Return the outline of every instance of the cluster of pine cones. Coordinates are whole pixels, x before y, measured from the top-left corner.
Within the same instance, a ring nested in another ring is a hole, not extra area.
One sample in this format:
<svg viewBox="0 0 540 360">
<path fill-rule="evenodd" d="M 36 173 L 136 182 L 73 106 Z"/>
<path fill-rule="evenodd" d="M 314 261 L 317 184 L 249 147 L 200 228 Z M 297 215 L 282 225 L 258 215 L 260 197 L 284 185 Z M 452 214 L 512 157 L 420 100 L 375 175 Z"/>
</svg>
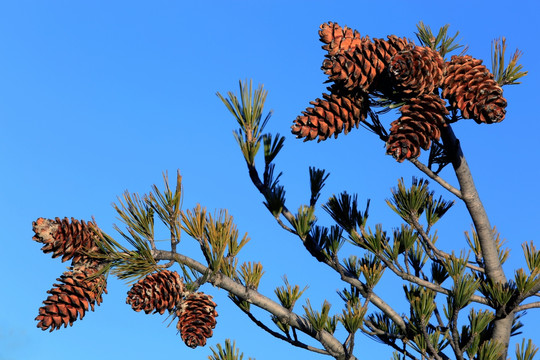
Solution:
<svg viewBox="0 0 540 360">
<path fill-rule="evenodd" d="M 186 293 L 181 278 L 177 272 L 167 270 L 164 270 L 148 275 L 134 284 L 128 292 L 126 301 L 136 312 L 143 311 L 147 314 L 152 313 L 158 313 L 162 314 L 166 311 L 173 313 L 178 317 L 177 327 L 185 344 L 192 348 L 206 345 L 207 339 L 211 337 L 216 324 L 217 313 L 215 309 L 217 305 L 212 301 L 212 297 L 201 292 L 191 293 Z"/>
<path fill-rule="evenodd" d="M 386 40 L 363 37 L 355 30 L 330 22 L 321 25 L 319 32 L 322 48 L 327 51 L 322 69 L 333 84 L 327 89 L 331 92 L 311 102 L 312 106 L 296 118 L 292 127 L 292 133 L 305 141 L 317 139 L 321 141 L 342 132 L 347 133 L 366 119 L 370 105 L 369 95 L 373 95 L 389 99 L 398 104 L 405 103 L 400 107 L 401 116 L 391 123 L 390 133 L 386 143 L 386 151 L 399 161 L 418 157 L 421 149 L 428 150 L 432 140 L 439 140 L 441 134 L 440 129 L 446 125 L 446 118 L 449 113 L 443 98 L 447 100 L 451 109 L 460 110 L 463 118 L 489 124 L 502 121 L 505 116 L 506 101 L 502 95 L 502 89 L 482 62 L 467 55 L 453 57 L 446 63 L 438 52 L 428 47 L 417 46 L 409 40 L 391 35 Z"/>
<path fill-rule="evenodd" d="M 87 223 L 83 221 L 56 218 L 55 220 L 40 218 L 33 222 L 34 240 L 45 245 L 40 249 L 45 253 L 52 253 L 53 258 L 62 257 L 62 262 L 72 260 L 70 270 L 65 272 L 57 279 L 58 283 L 53 285 L 52 289 L 48 290 L 49 295 L 39 310 L 39 315 L 35 318 L 38 322 L 37 327 L 42 329 L 51 331 L 59 329 L 63 326 L 72 325 L 78 318 L 82 319 L 89 308 L 93 311 L 95 304 L 99 305 L 102 301 L 102 295 L 106 290 L 106 276 L 99 273 L 102 266 L 101 261 L 88 257 L 88 253 L 101 252 L 94 241 L 98 235 L 94 232 L 95 222 Z"/>
<path fill-rule="evenodd" d="M 82 319 L 86 312 L 102 302 L 102 295 L 106 290 L 106 276 L 99 273 L 103 265 L 99 259 L 89 257 L 88 254 L 98 254 L 102 251 L 96 244 L 96 233 L 97 225 L 93 222 L 89 222 L 57 218 L 53 220 L 40 218 L 33 223 L 34 240 L 45 245 L 40 249 L 45 253 L 52 253 L 53 258 L 61 257 L 62 261 L 72 261 L 70 270 L 65 272 L 57 279 L 60 283 L 53 285 L 36 318 L 38 328 L 51 331 L 72 325 L 78 318 Z M 133 285 L 128 292 L 127 301 L 135 311 L 143 311 L 148 314 L 153 312 L 163 314 L 166 310 L 175 313 L 179 320 L 177 326 L 183 341 L 190 347 L 204 346 L 213 333 L 218 315 L 215 309 L 216 305 L 210 296 L 200 292 L 194 293 L 187 293 L 178 273 L 167 270 L 162 270 L 145 277 Z"/>
</svg>

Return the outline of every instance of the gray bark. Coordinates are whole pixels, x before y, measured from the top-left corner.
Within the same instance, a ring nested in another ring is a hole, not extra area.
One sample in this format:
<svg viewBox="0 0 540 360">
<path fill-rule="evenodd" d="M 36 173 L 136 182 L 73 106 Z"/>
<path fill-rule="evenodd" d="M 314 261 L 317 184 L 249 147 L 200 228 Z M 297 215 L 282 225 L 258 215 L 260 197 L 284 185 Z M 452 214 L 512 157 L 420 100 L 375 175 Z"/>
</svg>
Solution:
<svg viewBox="0 0 540 360">
<path fill-rule="evenodd" d="M 463 153 L 459 142 L 449 124 L 442 132 L 444 143 L 451 156 L 452 164 L 458 181 L 460 186 L 460 191 L 464 202 L 471 217 L 479 239 L 487 279 L 495 283 L 506 283 L 507 281 L 499 258 L 496 244 L 494 238 L 493 229 L 475 186 L 471 172 Z M 505 350 L 501 359 L 506 359 L 511 330 L 514 318 L 514 312 L 497 317 L 494 321 L 494 328 L 492 339 L 505 345 Z"/>
</svg>

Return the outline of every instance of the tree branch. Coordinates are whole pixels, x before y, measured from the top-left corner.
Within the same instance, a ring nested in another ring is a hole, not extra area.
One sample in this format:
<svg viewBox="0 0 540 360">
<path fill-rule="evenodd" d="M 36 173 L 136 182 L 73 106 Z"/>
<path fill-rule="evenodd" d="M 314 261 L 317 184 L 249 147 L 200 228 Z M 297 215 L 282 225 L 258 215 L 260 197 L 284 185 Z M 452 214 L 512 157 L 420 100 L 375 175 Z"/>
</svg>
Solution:
<svg viewBox="0 0 540 360">
<path fill-rule="evenodd" d="M 450 295 L 451 291 L 441 286 L 413 275 L 409 273 L 405 273 L 399 270 L 389 261 L 381 256 L 380 260 L 381 259 L 389 269 L 402 279 L 416 284 L 445 295 Z M 471 295 L 471 301 L 487 305 L 489 304 L 487 299 L 477 295 Z"/>
<path fill-rule="evenodd" d="M 447 259 L 451 257 L 451 255 L 437 248 L 430 239 L 426 232 L 424 231 L 423 227 L 416 218 L 412 218 L 412 224 L 415 230 L 420 234 L 421 238 L 425 244 L 423 245 L 427 245 L 427 249 L 431 250 L 437 257 L 438 260 Z M 479 272 L 483 273 L 486 271 L 481 267 L 477 266 L 467 262 L 466 267 Z"/>
<path fill-rule="evenodd" d="M 461 188 L 462 198 L 472 218 L 479 240 L 484 260 L 485 268 L 488 279 L 494 282 L 506 282 L 506 278 L 500 262 L 496 245 L 493 238 L 493 230 L 484 207 L 480 199 L 473 180 L 472 175 L 462 151 L 459 140 L 456 138 L 450 125 L 442 129 L 443 140 L 450 150 L 452 163 L 459 183 Z"/>
<path fill-rule="evenodd" d="M 461 148 L 459 140 L 458 140 L 449 124 L 441 129 L 443 141 L 449 153 L 456 176 L 459 182 L 463 200 L 473 221 L 479 240 L 484 262 L 485 274 L 488 280 L 497 283 L 506 283 L 507 280 L 503 270 L 502 265 L 499 259 L 497 247 L 494 238 L 493 229 L 477 191 L 468 165 Z M 511 330 L 514 318 L 513 312 L 502 318 L 494 319 L 493 340 L 504 344 L 505 348 L 500 359 L 506 359 Z"/>
<path fill-rule="evenodd" d="M 254 290 L 250 289 L 228 277 L 220 273 L 211 273 L 208 277 L 208 282 L 233 294 L 260 308 L 265 310 L 279 318 L 282 322 L 287 323 L 319 341 L 330 355 L 339 360 L 345 360 L 345 351 L 341 343 L 329 333 L 325 331 L 317 331 L 311 326 L 307 320 L 285 308 L 279 304 Z M 203 274 L 208 272 L 208 268 L 204 265 L 195 260 L 184 255 L 162 250 L 156 250 L 151 252 L 156 260 L 173 260 L 194 270 Z M 354 356 L 349 360 L 357 360 Z"/>
<path fill-rule="evenodd" d="M 294 346 L 308 350 L 317 353 L 325 355 L 331 355 L 327 351 L 310 346 L 301 342 L 296 339 L 292 339 L 285 336 L 271 329 L 267 326 L 261 321 L 256 318 L 251 312 L 246 310 L 239 306 L 240 309 L 258 326 L 273 336 L 290 344 Z"/>
<path fill-rule="evenodd" d="M 406 325 L 400 315 L 378 296 L 368 290 L 366 285 L 361 282 L 357 279 L 349 276 L 345 274 L 345 269 L 339 264 L 334 264 L 328 261 L 322 260 L 320 256 L 317 256 L 306 241 L 306 239 L 301 239 L 305 246 L 312 255 L 320 261 L 322 261 L 335 270 L 341 275 L 342 280 L 356 287 L 364 297 L 371 296 L 371 302 L 393 320 L 402 331 L 406 332 Z M 255 166 L 246 162 L 251 180 L 256 187 L 266 199 L 269 190 L 261 181 Z M 295 217 L 287 208 L 284 204 L 283 206 L 282 215 L 292 224 Z"/>
<path fill-rule="evenodd" d="M 525 304 L 518 306 L 515 308 L 515 312 L 519 312 L 525 310 L 536 308 L 540 308 L 540 302 L 534 302 L 526 304 Z"/>
<path fill-rule="evenodd" d="M 461 191 L 457 189 L 444 180 L 416 158 L 408 160 L 415 165 L 419 170 L 423 172 L 429 177 L 434 180 L 438 183 L 444 188 L 462 200 L 462 195 Z"/>
</svg>

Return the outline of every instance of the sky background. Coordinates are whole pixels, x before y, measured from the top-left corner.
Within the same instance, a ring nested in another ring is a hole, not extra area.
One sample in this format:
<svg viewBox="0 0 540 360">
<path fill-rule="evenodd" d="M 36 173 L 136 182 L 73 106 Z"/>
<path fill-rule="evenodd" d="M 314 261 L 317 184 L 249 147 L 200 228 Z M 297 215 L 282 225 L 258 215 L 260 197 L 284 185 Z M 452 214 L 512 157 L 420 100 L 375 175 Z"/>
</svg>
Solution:
<svg viewBox="0 0 540 360">
<path fill-rule="evenodd" d="M 419 20 L 436 29 L 448 23 L 452 33 L 459 30 L 462 42 L 469 45 L 469 54 L 490 64 L 490 42 L 505 35 L 510 53 L 517 47 L 525 52 L 521 62 L 529 73 L 522 85 L 503 88 L 509 104 L 504 122 L 486 127 L 464 120 L 453 127 L 459 137 L 490 219 L 513 250 L 505 268 L 510 272 L 524 265 L 520 243 L 538 238 L 538 137 L 540 127 L 535 107 L 540 101 L 538 89 L 538 6 L 535 1 L 445 2 L 400 1 L 255 1 L 190 2 L 170 1 L 1 1 L 0 5 L 0 164 L 4 174 L 0 179 L 1 271 L 3 278 L 0 300 L 0 360 L 43 359 L 143 359 L 151 357 L 204 360 L 211 353 L 209 347 L 232 337 L 246 357 L 261 359 L 327 358 L 289 345 L 264 333 L 228 301 L 226 292 L 206 284 L 202 289 L 217 301 L 218 323 L 208 347 L 192 350 L 184 345 L 173 324 L 165 316 L 136 313 L 125 302 L 128 285 L 111 277 L 102 305 L 69 328 L 49 333 L 37 329 L 34 318 L 54 281 L 69 265 L 40 252 L 40 245 L 32 240 L 32 221 L 38 218 L 71 217 L 88 220 L 94 216 L 99 226 L 114 237 L 113 223 L 120 224 L 111 205 L 124 191 L 148 193 L 152 184 L 162 185 L 162 173 L 180 170 L 184 180 L 184 210 L 200 203 L 211 211 L 227 207 L 241 233 L 248 232 L 252 240 L 240 254 L 240 261 L 261 261 L 266 272 L 261 282 L 261 292 L 274 299 L 273 288 L 282 285 L 281 277 L 286 274 L 291 283 L 309 287 L 304 296 L 317 308 L 325 298 L 334 303 L 332 313 L 341 313 L 341 303 L 335 291 L 343 288 L 336 275 L 307 255 L 297 239 L 282 230 L 266 210 L 249 177 L 232 133 L 237 124 L 215 94 L 238 90 L 238 80 L 252 78 L 255 84 L 263 83 L 269 93 L 265 109 L 275 111 L 266 131 L 285 135 L 285 148 L 275 161 L 287 191 L 287 205 L 292 210 L 309 201 L 308 166 L 327 169 L 331 174 L 321 196 L 321 203 L 331 195 L 345 190 L 359 194 L 360 203 L 371 197 L 370 226 L 380 223 L 389 231 L 401 222 L 384 203 L 399 178 L 422 175 L 409 163 L 399 164 L 385 154 L 383 143 L 362 128 L 322 143 L 304 143 L 290 134 L 290 127 L 296 116 L 325 91 L 325 76 L 320 69 L 324 54 L 317 33 L 320 24 L 330 21 L 349 26 L 373 38 L 392 34 L 413 38 Z M 448 251 L 466 246 L 463 234 L 472 223 L 460 203 L 438 225 L 441 248 Z M 358 358 L 390 358 L 391 351 L 362 335 L 357 335 Z M 375 290 L 398 309 L 404 298 L 400 283 L 384 281 Z M 525 318 L 524 334 L 540 345 L 540 310 L 531 310 Z M 200 260 L 201 256 L 193 240 L 184 235 L 179 251 Z M 435 183 L 431 188 L 448 199 L 454 198 Z M 455 185 L 450 168 L 440 174 Z M 387 125 L 398 116 L 390 112 L 382 121 Z M 329 224 L 327 216 L 318 208 L 320 222 Z M 270 323 L 268 314 L 257 313 L 260 319 Z M 303 314 L 301 300 L 295 309 Z"/>
</svg>

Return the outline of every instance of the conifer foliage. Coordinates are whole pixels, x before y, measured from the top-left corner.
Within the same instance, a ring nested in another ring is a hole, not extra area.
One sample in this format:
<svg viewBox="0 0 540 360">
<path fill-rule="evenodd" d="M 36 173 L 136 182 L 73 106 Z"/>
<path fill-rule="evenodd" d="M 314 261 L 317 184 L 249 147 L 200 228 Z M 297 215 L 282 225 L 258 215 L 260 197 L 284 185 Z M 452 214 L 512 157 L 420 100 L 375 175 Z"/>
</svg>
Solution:
<svg viewBox="0 0 540 360">
<path fill-rule="evenodd" d="M 481 61 L 463 53 L 447 59 L 447 55 L 460 47 L 444 25 L 436 35 L 423 23 L 418 24 L 418 43 L 392 35 L 384 39 L 371 39 L 348 27 L 329 21 L 318 29 L 325 53 L 322 69 L 332 83 L 326 92 L 293 121 L 292 133 L 301 139 L 322 141 L 361 126 L 371 131 L 385 143 L 386 151 L 399 162 L 409 161 L 453 196 L 453 201 L 436 196 L 427 180 L 414 178 L 409 186 L 400 178 L 385 203 L 403 221 L 399 227 L 386 230 L 383 224 L 369 225 L 370 199 L 362 206 L 355 193 L 332 194 L 320 207 L 318 203 L 330 173 L 310 166 L 307 201 L 290 208 L 275 162 L 285 143 L 284 136 L 264 132 L 272 113 L 263 116 L 267 92 L 260 86 L 254 90 L 251 82 L 240 82 L 240 93 L 217 94 L 236 121 L 234 135 L 248 170 L 249 178 L 261 194 L 266 207 L 281 229 L 295 236 L 314 260 L 335 274 L 340 285 L 338 305 L 325 300 L 318 307 L 305 298 L 309 287 L 292 284 L 284 277 L 284 285 L 265 295 L 259 289 L 264 273 L 262 262 L 242 261 L 239 254 L 251 238 L 241 234 L 227 210 L 211 212 L 198 203 L 191 209 L 182 209 L 182 178 L 178 171 L 174 187 L 165 172 L 163 188 L 153 185 L 149 193 L 142 195 L 125 192 L 114 206 L 124 226 L 115 227 L 126 246 L 90 222 L 66 219 L 39 219 L 33 224 L 34 240 L 44 245 L 41 250 L 72 264 L 48 293 L 36 319 L 38 328 L 53 331 L 72 324 L 101 302 L 109 274 L 132 283 L 125 302 L 136 312 L 168 314 L 174 318 L 180 338 L 189 349 L 207 345 L 217 326 L 217 303 L 202 288 L 218 287 L 226 291 L 233 304 L 258 327 L 276 339 L 311 352 L 343 360 L 357 360 L 360 333 L 395 350 L 393 359 L 442 359 L 507 360 L 511 336 L 519 335 L 524 311 L 540 308 L 540 303 L 530 299 L 540 294 L 540 252 L 531 241 L 522 245 L 526 266 L 508 274 L 502 267 L 509 254 L 481 202 L 461 146 L 451 127 L 465 118 L 484 124 L 498 123 L 507 116 L 502 86 L 514 84 L 526 74 L 518 63 L 519 51 L 504 65 L 505 39 L 493 42 L 493 73 Z M 437 224 L 456 202 L 463 202 L 474 226 L 464 236 L 469 248 L 447 252 L 438 247 Z M 377 287 L 383 276 L 396 281 L 402 290 L 407 312 L 399 311 L 382 298 Z M 212 350 L 211 360 L 241 360 L 243 356 L 229 339 Z M 516 348 L 516 360 L 532 360 L 539 349 L 525 338 Z M 185 241 L 193 242 L 200 250 L 203 264 L 186 252 Z M 330 216 L 327 225 L 317 214 L 321 207 Z M 392 112 L 393 117 L 387 127 L 379 117 Z M 426 165 L 420 161 L 421 150 L 430 150 Z M 168 239 L 168 249 L 158 248 L 158 239 Z M 443 178 L 455 174 L 456 187 Z M 156 234 L 156 222 L 165 234 Z"/>
</svg>

